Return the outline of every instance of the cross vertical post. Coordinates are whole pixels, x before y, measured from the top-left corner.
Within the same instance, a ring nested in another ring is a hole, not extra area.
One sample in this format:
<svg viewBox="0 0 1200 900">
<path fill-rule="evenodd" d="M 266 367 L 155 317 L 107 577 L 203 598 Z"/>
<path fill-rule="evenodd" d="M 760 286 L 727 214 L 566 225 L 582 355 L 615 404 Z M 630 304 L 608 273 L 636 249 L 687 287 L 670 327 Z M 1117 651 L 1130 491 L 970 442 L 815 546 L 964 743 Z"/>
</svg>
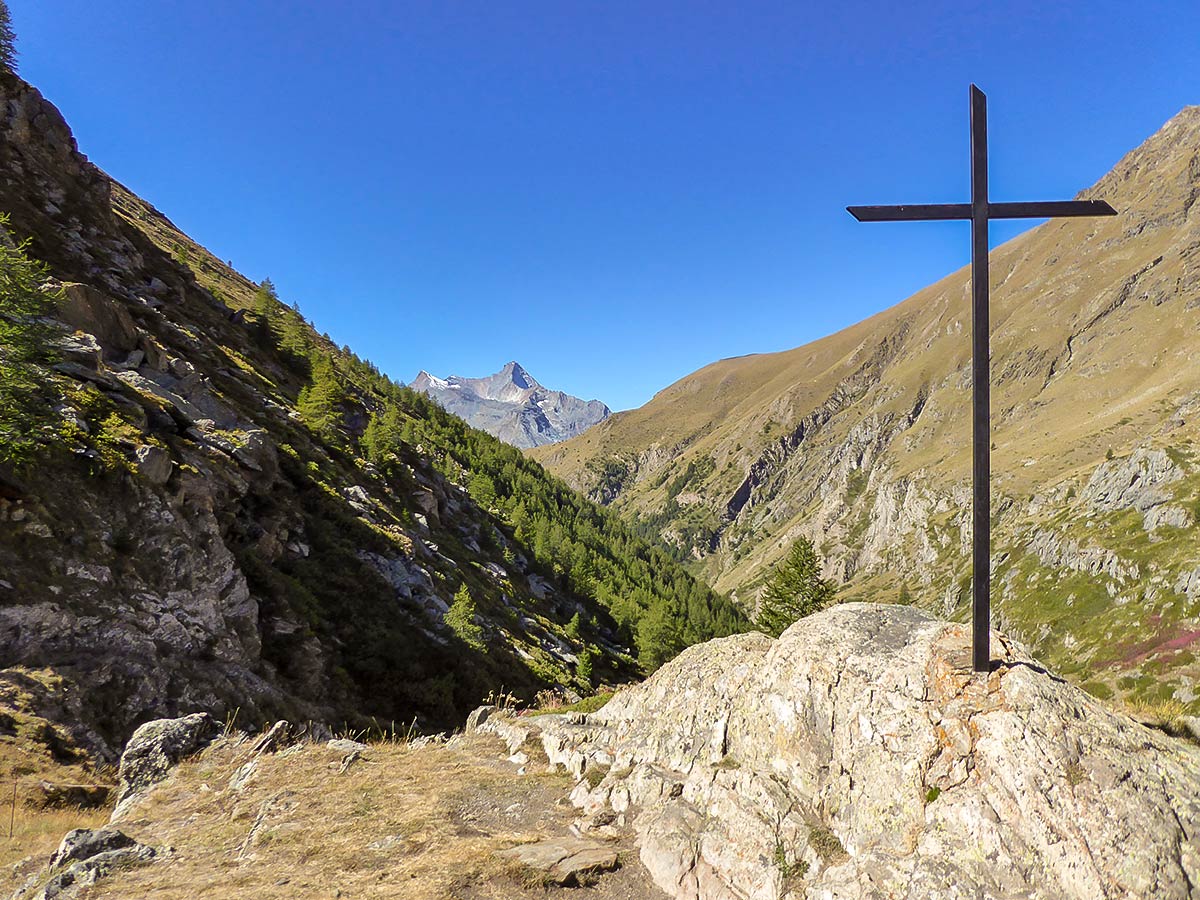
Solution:
<svg viewBox="0 0 1200 900">
<path fill-rule="evenodd" d="M 989 220 L 995 218 L 1037 218 L 1117 215 L 1115 210 L 1103 200 L 991 203 L 988 194 L 986 97 L 975 84 L 970 85 L 971 202 L 967 204 L 914 204 L 891 206 L 852 206 L 846 208 L 859 221 L 970 220 L 972 239 L 971 267 L 972 299 L 972 437 L 973 457 L 972 480 L 972 559 L 973 669 L 977 672 L 990 672 L 990 463 Z"/>
<path fill-rule="evenodd" d="M 990 425 L 989 248 L 986 96 L 974 85 L 970 86 L 971 169 L 971 216 L 972 250 L 971 260 L 972 306 L 973 491 L 973 518 L 972 547 L 973 667 L 975 671 L 988 671 L 990 664 Z"/>
</svg>

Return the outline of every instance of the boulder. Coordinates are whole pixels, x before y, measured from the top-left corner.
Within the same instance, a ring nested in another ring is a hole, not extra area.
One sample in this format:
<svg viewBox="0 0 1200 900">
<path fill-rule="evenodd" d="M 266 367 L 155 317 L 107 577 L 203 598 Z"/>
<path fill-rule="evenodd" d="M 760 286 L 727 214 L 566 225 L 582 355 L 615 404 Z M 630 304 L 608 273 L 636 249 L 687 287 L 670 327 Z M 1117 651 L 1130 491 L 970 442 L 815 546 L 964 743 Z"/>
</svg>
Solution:
<svg viewBox="0 0 1200 900">
<path fill-rule="evenodd" d="M 1039 665 L 1015 644 L 993 634 L 993 671 L 979 675 L 970 668 L 970 628 L 937 620 L 914 607 L 843 604 L 794 624 L 776 642 L 756 632 L 720 639 L 687 650 L 644 683 L 620 692 L 602 709 L 584 718 L 539 716 L 540 739 L 551 761 L 582 775 L 604 771 L 600 779 L 582 779 L 571 796 L 587 821 L 604 811 L 629 816 L 641 841 L 641 857 L 658 884 L 673 897 L 773 899 L 788 895 L 834 900 L 865 897 L 974 899 L 1195 898 L 1200 878 L 1200 749 L 1116 713 Z"/>
<path fill-rule="evenodd" d="M 91 886 L 117 869 L 152 861 L 159 853 L 153 848 L 140 843 L 116 829 L 106 828 L 97 830 L 79 829 L 68 832 L 48 865 L 49 879 L 44 875 L 33 879 L 13 895 L 13 900 L 46 900 L 78 896 L 81 889 Z"/>
<path fill-rule="evenodd" d="M 103 785 L 75 784 L 61 784 L 43 780 L 38 784 L 43 808 L 84 808 L 88 809 L 103 806 L 110 794 L 110 787 Z"/>
<path fill-rule="evenodd" d="M 94 336 L 84 332 L 78 331 L 73 333 L 64 334 L 58 341 L 57 349 L 63 359 L 81 366 L 86 370 L 94 372 L 99 369 L 102 361 L 102 347 Z"/>
<path fill-rule="evenodd" d="M 219 731 L 216 721 L 207 713 L 197 713 L 179 718 L 155 720 L 142 725 L 133 734 L 120 758 L 117 805 L 112 821 L 117 821 L 129 806 L 149 788 L 165 778 L 171 768 L 183 759 L 200 751 L 216 737 Z"/>
<path fill-rule="evenodd" d="M 464 733 L 469 735 L 477 732 L 482 724 L 496 711 L 497 707 L 493 705 L 483 705 L 474 709 L 467 717 L 464 728 Z"/>
<path fill-rule="evenodd" d="M 437 528 L 441 526 L 438 500 L 432 491 L 427 489 L 421 489 L 414 492 L 411 496 L 414 505 L 420 510 L 422 515 Z"/>
<path fill-rule="evenodd" d="M 95 337 L 102 348 L 106 359 L 123 359 L 138 346 L 139 330 L 125 307 L 95 288 L 85 284 L 69 283 L 63 285 L 63 298 L 57 309 L 57 317 L 72 327 Z"/>
<path fill-rule="evenodd" d="M 135 452 L 136 466 L 139 473 L 153 484 L 163 485 L 169 480 L 174 464 L 170 453 L 161 447 L 150 445 L 143 445 L 136 448 Z"/>
<path fill-rule="evenodd" d="M 51 859 L 49 865 L 50 869 L 57 869 L 74 862 L 87 859 L 102 853 L 134 846 L 137 842 L 117 829 L 77 829 L 68 833 L 62 840 L 58 849 Z"/>
<path fill-rule="evenodd" d="M 615 869 L 618 864 L 618 852 L 612 845 L 573 836 L 550 838 L 496 852 L 499 858 L 513 861 L 539 874 L 545 882 L 566 886 L 586 884 L 591 878 L 603 872 Z"/>
</svg>

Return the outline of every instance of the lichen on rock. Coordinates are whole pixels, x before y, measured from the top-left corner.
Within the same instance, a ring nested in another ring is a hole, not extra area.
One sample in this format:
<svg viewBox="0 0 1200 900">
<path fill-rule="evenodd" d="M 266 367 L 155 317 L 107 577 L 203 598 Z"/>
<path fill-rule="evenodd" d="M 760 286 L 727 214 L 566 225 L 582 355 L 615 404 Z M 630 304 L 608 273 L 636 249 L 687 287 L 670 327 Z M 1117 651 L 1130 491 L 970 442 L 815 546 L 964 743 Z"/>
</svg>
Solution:
<svg viewBox="0 0 1200 900">
<path fill-rule="evenodd" d="M 752 632 L 690 648 L 644 683 L 624 690 L 587 718 L 539 717 L 540 738 L 552 762 L 571 769 L 581 780 L 572 795 L 583 826 L 617 816 L 632 823 L 641 838 L 641 858 L 662 888 L 677 898 L 877 897 L 934 898 L 1191 898 L 1200 882 L 1200 748 L 1122 717 L 1043 668 L 1014 643 L 994 634 L 995 663 L 989 675 L 970 670 L 969 630 L 910 607 L 844 604 L 796 623 L 775 642 Z M 592 787 L 581 775 L 599 766 L 605 773 Z M 494 717 L 481 730 L 505 730 Z"/>
</svg>

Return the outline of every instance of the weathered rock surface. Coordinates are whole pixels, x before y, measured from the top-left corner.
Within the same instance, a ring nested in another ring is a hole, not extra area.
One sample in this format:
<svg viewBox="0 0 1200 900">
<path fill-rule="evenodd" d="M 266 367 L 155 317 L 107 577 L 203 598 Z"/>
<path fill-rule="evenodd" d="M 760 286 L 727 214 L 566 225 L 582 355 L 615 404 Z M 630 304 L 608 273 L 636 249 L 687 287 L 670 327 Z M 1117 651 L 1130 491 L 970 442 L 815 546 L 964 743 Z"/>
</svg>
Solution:
<svg viewBox="0 0 1200 900">
<path fill-rule="evenodd" d="M 777 642 L 753 632 L 692 647 L 640 686 L 626 689 L 590 716 L 489 719 L 481 728 L 503 736 L 510 748 L 539 737 L 552 763 L 565 766 L 582 778 L 572 795 L 584 825 L 630 820 L 641 839 L 641 857 L 659 885 L 677 898 L 942 898 L 1073 898 L 1200 898 L 1200 748 L 1124 718 L 1045 670 L 1016 645 L 994 636 L 995 667 L 989 676 L 969 671 L 969 630 L 907 606 L 841 605 L 793 625 Z"/>
<path fill-rule="evenodd" d="M 549 838 L 497 852 L 498 857 L 513 860 L 540 874 L 550 883 L 567 886 L 583 884 L 591 877 L 616 868 L 618 863 L 618 852 L 612 845 L 593 840 L 568 836 L 559 838 Z"/>
<path fill-rule="evenodd" d="M 49 877 L 36 877 L 13 894 L 13 900 L 48 900 L 76 896 L 84 889 L 110 874 L 116 869 L 149 862 L 158 856 L 158 851 L 133 839 L 117 829 L 106 828 L 97 830 L 79 829 L 69 832 L 50 861 L 48 869 Z"/>
<path fill-rule="evenodd" d="M 218 735 L 217 722 L 208 713 L 197 713 L 174 719 L 161 719 L 146 723 L 136 730 L 126 746 L 120 760 L 117 806 L 113 814 L 113 821 L 118 821 L 128 808 L 149 788 L 166 777 L 171 768 L 184 758 L 200 751 Z"/>
<path fill-rule="evenodd" d="M 45 808 L 79 808 L 88 809 L 102 806 L 107 800 L 111 789 L 105 785 L 81 784 L 62 784 L 41 780 L 37 786 L 42 798 L 42 803 Z"/>
<path fill-rule="evenodd" d="M 1146 512 L 1170 499 L 1170 494 L 1164 490 L 1164 486 L 1181 479 L 1184 475 L 1164 451 L 1138 448 L 1129 457 L 1105 462 L 1097 467 L 1080 496 L 1083 501 L 1100 510 L 1134 509 L 1140 512 Z"/>
<path fill-rule="evenodd" d="M 497 707 L 489 704 L 480 706 L 475 709 L 469 714 L 464 727 L 464 733 L 469 735 L 474 733 L 497 711 Z"/>
</svg>

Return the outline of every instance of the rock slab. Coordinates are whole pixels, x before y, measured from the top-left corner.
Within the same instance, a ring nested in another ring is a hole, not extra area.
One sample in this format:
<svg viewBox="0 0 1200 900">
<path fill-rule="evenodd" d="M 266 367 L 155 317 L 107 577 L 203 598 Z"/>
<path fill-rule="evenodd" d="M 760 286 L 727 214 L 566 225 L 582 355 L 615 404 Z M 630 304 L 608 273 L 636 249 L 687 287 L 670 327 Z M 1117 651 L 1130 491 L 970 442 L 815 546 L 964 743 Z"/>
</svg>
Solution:
<svg viewBox="0 0 1200 900">
<path fill-rule="evenodd" d="M 971 672 L 969 628 L 937 620 L 916 608 L 855 603 L 838 606 L 793 625 L 776 641 L 752 632 L 690 648 L 644 683 L 623 691 L 586 719 L 546 716 L 518 730 L 536 730 L 551 761 L 581 778 L 572 795 L 584 824 L 604 815 L 628 818 L 639 835 L 642 859 L 660 887 L 676 898 L 738 900 L 895 898 L 1069 900 L 1200 899 L 1200 748 L 1120 716 L 1034 662 L 1021 648 L 994 633 L 992 673 Z M 481 727 L 500 733 L 503 722 L 492 719 Z"/>
<path fill-rule="evenodd" d="M 500 858 L 513 860 L 544 876 L 546 882 L 566 886 L 585 884 L 592 877 L 616 868 L 618 864 L 618 853 L 613 847 L 597 841 L 569 836 L 558 838 L 549 838 L 497 852 Z"/>
</svg>

